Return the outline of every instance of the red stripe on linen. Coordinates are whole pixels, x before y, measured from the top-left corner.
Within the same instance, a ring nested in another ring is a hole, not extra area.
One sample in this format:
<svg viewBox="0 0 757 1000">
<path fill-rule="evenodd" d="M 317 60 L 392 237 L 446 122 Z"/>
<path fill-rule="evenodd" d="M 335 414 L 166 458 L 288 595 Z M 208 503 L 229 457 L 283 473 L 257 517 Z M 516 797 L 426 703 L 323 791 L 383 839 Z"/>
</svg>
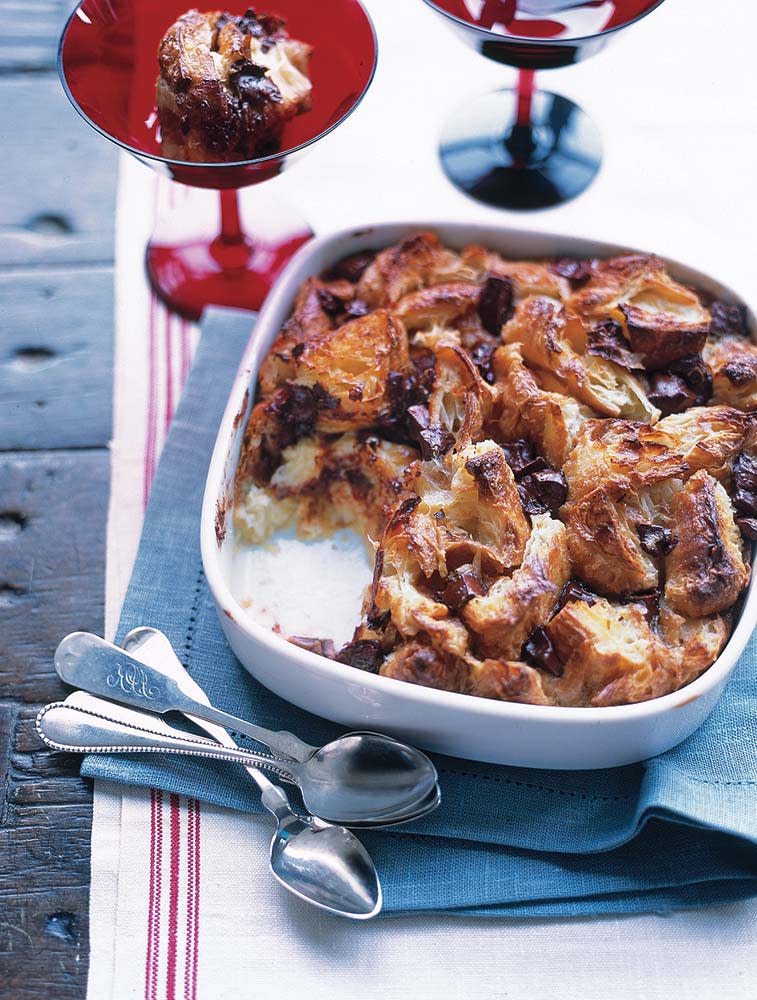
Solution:
<svg viewBox="0 0 757 1000">
<path fill-rule="evenodd" d="M 155 866 L 157 833 L 156 828 L 156 817 L 155 790 L 150 790 L 150 799 L 151 816 L 150 823 L 150 861 L 148 873 L 149 886 L 148 891 L 148 909 L 145 972 L 145 987 L 144 992 L 145 1000 L 149 1000 L 151 984 L 151 978 L 152 938 L 155 913 Z"/>
<path fill-rule="evenodd" d="M 194 889 L 193 900 L 194 904 L 192 972 L 191 981 L 192 985 L 191 1000 L 197 1000 L 198 957 L 199 951 L 199 917 L 201 874 L 201 854 L 200 850 L 201 836 L 200 832 L 201 824 L 200 801 L 195 799 L 194 820 L 195 825 L 194 842 L 195 854 L 194 877 Z"/>
<path fill-rule="evenodd" d="M 171 793 L 169 798 L 170 808 L 170 868 L 169 891 L 166 1000 L 176 1000 L 177 933 L 178 929 L 179 870 L 180 856 L 180 799 L 177 794 Z"/>
<path fill-rule="evenodd" d="M 155 461 L 156 439 L 156 356 L 155 312 L 157 307 L 157 299 L 152 292 L 150 297 L 148 327 L 149 345 L 148 374 L 148 397 L 145 458 L 143 488 L 143 504 L 147 506 L 154 468 Z"/>
<path fill-rule="evenodd" d="M 195 800 L 189 798 L 187 808 L 188 812 L 187 833 L 187 899 L 186 922 L 186 941 L 184 971 L 184 1000 L 192 1000 L 191 979 L 194 940 L 193 927 L 195 917 L 194 904 L 194 896 L 195 886 L 194 882 L 196 861 L 194 815 L 194 806 Z"/>
<path fill-rule="evenodd" d="M 166 310 L 165 313 L 165 329 L 166 361 L 165 384 L 165 411 L 164 415 L 165 433 L 167 434 L 169 429 L 173 413 L 173 378 L 174 380 L 172 343 L 173 333 L 173 314 Z"/>
<path fill-rule="evenodd" d="M 151 831 L 148 912 L 147 945 L 145 971 L 145 1000 L 156 1000 L 157 994 L 161 912 L 162 841 L 163 832 L 162 823 L 162 811 L 163 797 L 161 791 L 152 789 L 151 794 Z"/>
</svg>

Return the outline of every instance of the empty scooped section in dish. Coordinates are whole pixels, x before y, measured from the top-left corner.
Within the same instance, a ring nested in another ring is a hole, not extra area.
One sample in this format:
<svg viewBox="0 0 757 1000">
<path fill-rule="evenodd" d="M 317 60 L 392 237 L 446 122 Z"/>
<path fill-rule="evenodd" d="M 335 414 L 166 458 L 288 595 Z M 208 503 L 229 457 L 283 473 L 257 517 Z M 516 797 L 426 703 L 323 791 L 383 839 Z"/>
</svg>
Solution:
<svg viewBox="0 0 757 1000">
<path fill-rule="evenodd" d="M 362 597 L 371 580 L 371 566 L 363 539 L 350 529 L 340 529 L 327 538 L 302 539 L 292 528 L 276 532 L 265 544 L 253 545 L 234 540 L 230 563 L 230 583 L 233 595 L 252 620 L 285 636 L 315 637 L 333 640 L 337 649 L 349 641 L 361 617 Z"/>
</svg>

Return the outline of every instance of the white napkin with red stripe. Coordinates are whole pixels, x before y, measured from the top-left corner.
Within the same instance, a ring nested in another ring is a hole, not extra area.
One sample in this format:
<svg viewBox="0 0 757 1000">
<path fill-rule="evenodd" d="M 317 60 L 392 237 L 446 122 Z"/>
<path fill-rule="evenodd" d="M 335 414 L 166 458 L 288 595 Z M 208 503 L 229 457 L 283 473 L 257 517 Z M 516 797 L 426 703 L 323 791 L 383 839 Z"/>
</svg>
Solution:
<svg viewBox="0 0 757 1000">
<path fill-rule="evenodd" d="M 755 901 L 709 910 L 588 920 L 526 921 L 406 917 L 360 925 L 338 921 L 291 898 L 269 875 L 266 855 L 272 826 L 265 816 L 240 815 L 164 793 L 96 784 L 95 788 L 90 917 L 89 1000 L 236 1000 L 248 996 L 268 1000 L 300 989 L 312 1000 L 456 999 L 481 994 L 513 998 L 577 998 L 661 998 L 743 1000 L 754 995 L 751 974 L 757 914 Z M 561 209 L 523 217 L 490 211 L 455 193 L 436 164 L 436 139 L 446 113 L 472 94 L 509 83 L 512 74 L 466 50 L 419 0 L 369 0 L 381 47 L 379 73 L 359 112 L 283 176 L 242 197 L 258 197 L 267 190 L 300 208 L 318 232 L 385 219 L 497 220 L 506 225 L 576 233 L 657 250 L 722 275 L 735 287 L 749 290 L 754 266 L 744 236 L 757 228 L 751 160 L 744 148 L 749 113 L 754 137 L 757 115 L 746 99 L 751 91 L 749 39 L 757 28 L 757 16 L 734 0 L 721 3 L 717 22 L 742 25 L 722 47 L 708 45 L 710 4 L 665 4 L 607 55 L 544 78 L 547 84 L 581 102 L 594 116 L 606 140 L 605 167 L 590 192 Z M 189 214 L 214 194 L 178 187 L 124 156 L 121 163 L 117 228 L 116 351 L 111 503 L 108 524 L 106 626 L 112 636 L 135 555 L 146 496 L 198 337 L 197 328 L 168 313 L 149 291 L 144 278 L 143 249 L 159 215 L 176 209 Z M 742 158 L 728 158 L 728 180 L 718 184 L 718 152 L 738 142 Z M 724 103 L 712 80 L 728 81 L 734 99 Z"/>
</svg>

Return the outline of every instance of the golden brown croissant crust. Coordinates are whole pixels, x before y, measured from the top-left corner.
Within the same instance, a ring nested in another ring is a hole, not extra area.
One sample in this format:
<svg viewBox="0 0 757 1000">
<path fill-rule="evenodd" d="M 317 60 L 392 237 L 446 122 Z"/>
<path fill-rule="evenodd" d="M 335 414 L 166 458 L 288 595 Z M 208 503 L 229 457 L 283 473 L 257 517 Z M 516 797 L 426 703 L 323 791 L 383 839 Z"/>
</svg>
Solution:
<svg viewBox="0 0 757 1000">
<path fill-rule="evenodd" d="M 375 553 L 374 576 L 353 641 L 336 654 L 326 640 L 296 640 L 347 663 L 394 679 L 486 698 L 546 705 L 603 706 L 643 701 L 675 690 L 699 676 L 715 660 L 729 637 L 734 609 L 749 581 L 748 543 L 757 538 L 757 349 L 749 340 L 744 311 L 676 282 L 658 258 L 630 254 L 610 260 L 511 261 L 477 246 L 451 251 L 431 232 L 421 232 L 379 252 L 356 254 L 302 285 L 292 312 L 260 368 L 258 398 L 246 431 L 237 475 L 235 521 L 239 537 L 255 544 L 289 520 L 310 536 L 347 524 L 363 532 Z"/>
<path fill-rule="evenodd" d="M 251 7 L 241 17 L 218 11 L 204 13 L 190 10 L 169 27 L 158 48 L 159 72 L 156 91 L 162 150 L 167 157 L 197 162 L 229 162 L 251 159 L 278 151 L 285 122 L 310 107 L 311 87 L 308 70 L 311 47 L 288 36 L 285 21 L 272 15 L 258 14 Z"/>
</svg>

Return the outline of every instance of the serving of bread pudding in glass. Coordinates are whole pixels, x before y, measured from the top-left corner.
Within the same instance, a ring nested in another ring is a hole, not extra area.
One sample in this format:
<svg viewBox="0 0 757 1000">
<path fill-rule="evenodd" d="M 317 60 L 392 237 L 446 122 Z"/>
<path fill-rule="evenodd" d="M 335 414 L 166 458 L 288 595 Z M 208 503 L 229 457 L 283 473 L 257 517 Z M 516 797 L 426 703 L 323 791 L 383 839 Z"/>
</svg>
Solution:
<svg viewBox="0 0 757 1000">
<path fill-rule="evenodd" d="M 279 151 L 283 127 L 287 121 L 310 107 L 312 86 L 308 74 L 311 46 L 288 36 L 285 21 L 273 15 L 257 14 L 251 7 L 241 17 L 218 11 L 203 13 L 192 9 L 171 25 L 161 41 L 158 54 L 160 70 L 156 90 L 162 152 L 169 158 L 202 163 L 233 162 L 253 159 Z"/>
<path fill-rule="evenodd" d="M 303 537 L 322 537 L 348 526 L 363 535 L 375 568 L 353 639 L 339 650 L 328 638 L 290 636 L 290 641 L 336 660 L 398 680 L 475 696 L 541 705 L 603 707 L 649 700 L 689 684 L 715 661 L 730 635 L 737 604 L 751 577 L 748 552 L 757 534 L 757 350 L 749 338 L 745 310 L 675 281 L 659 258 L 633 253 L 611 259 L 510 260 L 477 246 L 449 250 L 433 232 L 420 232 L 378 252 L 357 253 L 301 286 L 293 310 L 260 367 L 257 399 L 245 432 L 235 483 L 234 526 L 239 542 L 257 545 L 292 524 Z"/>
</svg>

